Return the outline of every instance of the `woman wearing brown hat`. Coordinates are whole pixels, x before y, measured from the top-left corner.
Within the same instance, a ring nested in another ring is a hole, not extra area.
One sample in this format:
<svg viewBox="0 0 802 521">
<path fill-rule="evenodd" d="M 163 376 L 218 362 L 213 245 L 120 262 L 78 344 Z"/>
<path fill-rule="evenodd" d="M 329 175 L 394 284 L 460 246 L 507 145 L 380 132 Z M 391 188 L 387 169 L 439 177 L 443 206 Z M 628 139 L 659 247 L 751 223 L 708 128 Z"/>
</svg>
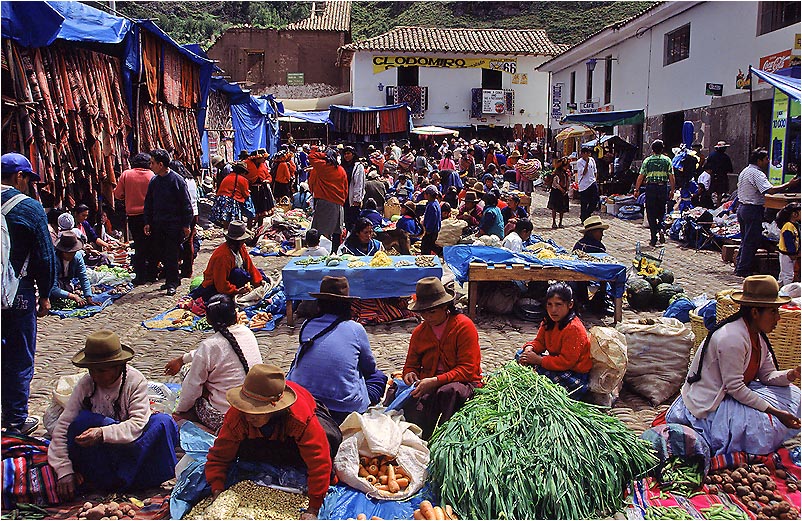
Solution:
<svg viewBox="0 0 802 521">
<path fill-rule="evenodd" d="M 778 283 L 772 276 L 756 275 L 744 279 L 743 291 L 733 293 L 731 298 L 740 305 L 740 310 L 716 326 L 710 333 L 694 357 L 680 395 L 667 412 L 666 421 L 690 426 L 704 437 L 714 455 L 743 451 L 752 454 L 768 454 L 773 452 L 788 439 L 798 434 L 800 427 L 800 389 L 790 383 L 800 378 L 800 367 L 779 371 L 767 336 L 776 326 L 779 320 L 779 307 L 790 301 L 790 297 L 780 297 Z"/>
<path fill-rule="evenodd" d="M 469 227 L 478 227 L 482 217 L 482 209 L 478 206 L 479 200 L 476 191 L 468 191 L 465 195 L 464 202 L 456 218 L 457 219 L 465 221 Z"/>
<path fill-rule="evenodd" d="M 307 511 L 302 514 L 301 519 L 315 519 L 328 489 L 332 475 L 332 454 L 336 452 L 341 434 L 335 424 L 336 432 L 327 432 L 316 414 L 317 407 L 314 397 L 299 384 L 285 381 L 283 373 L 277 366 L 258 364 L 251 368 L 242 385 L 229 390 L 226 395 L 231 407 L 225 416 L 222 428 L 207 456 L 205 475 L 214 497 L 218 496 L 225 488 L 230 467 L 238 460 L 270 463 L 276 466 L 306 466 L 309 503 Z"/>
<path fill-rule="evenodd" d="M 129 347 L 121 343 L 118 335 L 112 331 L 102 330 L 88 335 L 84 348 L 72 358 L 73 365 L 90 370 L 77 383 L 62 414 L 55 427 L 48 453 L 48 462 L 54 469 L 58 478 L 58 495 L 61 500 L 70 500 L 83 483 L 104 491 L 120 492 L 155 487 L 175 476 L 175 447 L 178 443 L 178 433 L 173 419 L 167 414 L 151 414 L 146 380 L 140 372 L 127 364 L 135 354 Z"/>
<path fill-rule="evenodd" d="M 50 298 L 58 306 L 57 299 L 74 301 L 78 306 L 91 305 L 97 305 L 93 300 L 93 296 L 84 261 L 83 242 L 71 231 L 66 231 L 61 234 L 55 244 L 56 253 L 59 260 L 58 267 L 58 276 L 50 293 Z M 83 296 L 77 294 L 72 281 L 77 278 L 80 282 Z"/>
<path fill-rule="evenodd" d="M 216 194 L 215 202 L 210 215 L 210 220 L 216 225 L 226 228 L 231 221 L 252 219 L 257 214 L 250 193 L 249 182 L 245 176 L 248 171 L 243 162 L 236 162 L 231 168 L 231 172 L 222 179 Z"/>
<path fill-rule="evenodd" d="M 409 305 L 409 309 L 421 315 L 424 321 L 413 330 L 403 371 L 403 379 L 405 383 L 416 387 L 403 407 L 406 420 L 416 424 L 423 429 L 422 437 L 427 440 L 432 434 L 437 424 L 448 420 L 473 394 L 475 388 L 479 386 L 481 379 L 481 355 L 476 327 L 469 317 L 456 312 L 453 306 L 454 296 L 446 291 L 441 281 L 435 277 L 427 277 L 418 281 L 414 300 Z"/>
</svg>

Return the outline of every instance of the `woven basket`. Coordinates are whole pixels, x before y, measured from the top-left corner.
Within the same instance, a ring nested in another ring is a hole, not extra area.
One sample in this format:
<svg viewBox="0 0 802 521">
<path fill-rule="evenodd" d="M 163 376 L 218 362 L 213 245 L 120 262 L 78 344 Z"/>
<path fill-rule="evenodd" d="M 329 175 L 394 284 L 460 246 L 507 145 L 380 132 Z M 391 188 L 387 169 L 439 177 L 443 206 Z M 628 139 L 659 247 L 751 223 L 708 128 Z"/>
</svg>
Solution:
<svg viewBox="0 0 802 521">
<path fill-rule="evenodd" d="M 695 354 L 695 352 L 705 339 L 708 333 L 708 331 L 704 324 L 703 318 L 696 313 L 695 310 L 691 310 L 689 314 L 691 329 L 694 335 L 694 342 L 690 354 L 690 359 L 692 360 Z"/>
<path fill-rule="evenodd" d="M 401 205 L 397 202 L 386 202 L 384 208 L 384 217 L 387 219 L 391 218 L 394 215 L 400 215 L 401 211 Z"/>
</svg>

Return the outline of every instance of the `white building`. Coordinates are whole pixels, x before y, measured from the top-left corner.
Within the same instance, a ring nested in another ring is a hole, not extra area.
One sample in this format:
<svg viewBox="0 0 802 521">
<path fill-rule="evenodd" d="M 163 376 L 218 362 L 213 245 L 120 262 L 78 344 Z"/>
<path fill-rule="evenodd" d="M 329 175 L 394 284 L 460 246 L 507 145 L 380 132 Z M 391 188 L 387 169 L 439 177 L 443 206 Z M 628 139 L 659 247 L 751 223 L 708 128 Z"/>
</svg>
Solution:
<svg viewBox="0 0 802 521">
<path fill-rule="evenodd" d="M 645 150 L 652 139 L 663 138 L 670 147 L 680 144 L 683 120 L 694 121 L 697 141 L 707 150 L 720 139 L 732 144 L 729 153 L 736 169 L 745 165 L 748 154 L 751 120 L 753 146 L 770 146 L 773 89 L 767 84 L 754 81 L 750 116 L 749 90 L 743 88 L 738 74 L 747 74 L 750 65 L 772 71 L 789 65 L 794 47 L 799 41 L 800 2 L 796 1 L 784 2 L 683 2 L 660 3 L 636 16 L 607 27 L 539 67 L 539 71 L 552 72 L 552 84 L 560 91 L 554 105 L 560 109 L 551 127 L 558 127 L 557 119 L 570 112 L 569 104 L 576 104 L 576 110 L 596 108 L 618 110 L 645 109 L 646 125 L 617 127 L 618 134 Z M 717 96 L 711 96 L 707 83 L 722 87 Z M 595 60 L 595 69 L 589 73 L 588 61 Z"/>
<path fill-rule="evenodd" d="M 565 46 L 554 44 L 542 30 L 476 29 L 456 29 L 413 27 L 398 27 L 382 35 L 340 47 L 340 64 L 350 67 L 354 106 L 372 106 L 408 102 L 412 108 L 415 126 L 438 125 L 452 128 L 477 127 L 519 127 L 519 132 L 528 124 L 546 129 L 548 113 L 548 73 L 535 70 L 546 61 L 563 50 Z"/>
</svg>

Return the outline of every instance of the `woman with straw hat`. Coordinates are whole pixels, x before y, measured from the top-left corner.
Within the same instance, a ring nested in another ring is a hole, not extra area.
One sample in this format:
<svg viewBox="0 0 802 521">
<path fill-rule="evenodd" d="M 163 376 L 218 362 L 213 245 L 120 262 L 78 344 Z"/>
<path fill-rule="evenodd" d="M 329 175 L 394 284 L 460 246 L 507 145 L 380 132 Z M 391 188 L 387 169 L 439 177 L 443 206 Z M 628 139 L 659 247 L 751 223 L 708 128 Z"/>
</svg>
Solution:
<svg viewBox="0 0 802 521">
<path fill-rule="evenodd" d="M 341 435 L 338 427 L 327 422 L 325 429 L 316 413 L 318 408 L 312 395 L 299 384 L 285 381 L 283 373 L 277 366 L 258 364 L 250 369 L 242 385 L 229 390 L 225 395 L 231 407 L 225 416 L 221 430 L 208 454 L 205 469 L 206 479 L 215 498 L 224 490 L 231 465 L 237 460 L 263 462 L 280 467 L 306 465 L 309 503 L 308 509 L 301 515 L 301 519 L 315 519 L 328 489 L 332 475 L 332 459 L 338 448 Z"/>
<path fill-rule="evenodd" d="M 768 454 L 773 452 L 787 440 L 800 432 L 800 389 L 790 383 L 800 378 L 800 367 L 781 371 L 777 369 L 775 357 L 767 336 L 776 326 L 779 320 L 779 307 L 790 301 L 790 297 L 780 297 L 778 282 L 770 275 L 756 275 L 745 278 L 742 291 L 734 292 L 731 298 L 741 306 L 739 311 L 716 326 L 710 333 L 694 357 L 680 395 L 667 412 L 666 421 L 690 426 L 706 439 L 714 455 L 742 452 L 753 454 Z"/>
<path fill-rule="evenodd" d="M 413 330 L 403 371 L 403 379 L 406 384 L 416 386 L 409 399 L 405 403 L 403 408 L 406 420 L 421 426 L 423 439 L 429 439 L 437 424 L 446 421 L 471 397 L 481 381 L 481 355 L 476 326 L 467 316 L 457 313 L 453 305 L 454 295 L 446 291 L 439 278 L 427 277 L 418 281 L 414 300 L 409 305 L 410 310 L 421 315 L 424 321 Z"/>
<path fill-rule="evenodd" d="M 54 469 L 58 478 L 58 495 L 61 500 L 71 500 L 83 484 L 105 491 L 119 492 L 144 489 L 157 486 L 175 476 L 175 447 L 178 443 L 178 433 L 173 419 L 167 414 L 151 414 L 146 378 L 140 372 L 127 364 L 134 355 L 133 350 L 120 342 L 118 334 L 108 330 L 100 330 L 89 335 L 83 348 L 72 359 L 73 365 L 90 370 L 77 383 L 62 414 L 55 427 L 48 453 L 48 462 Z"/>
</svg>

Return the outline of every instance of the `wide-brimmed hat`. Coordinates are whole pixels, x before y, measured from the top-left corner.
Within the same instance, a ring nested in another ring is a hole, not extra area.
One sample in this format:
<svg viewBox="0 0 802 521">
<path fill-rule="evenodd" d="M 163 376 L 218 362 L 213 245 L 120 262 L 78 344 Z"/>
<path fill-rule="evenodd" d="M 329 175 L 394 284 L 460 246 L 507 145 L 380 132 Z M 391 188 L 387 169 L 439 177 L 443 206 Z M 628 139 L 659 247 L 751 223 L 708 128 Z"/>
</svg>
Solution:
<svg viewBox="0 0 802 521">
<path fill-rule="evenodd" d="M 474 203 L 478 202 L 478 200 L 476 192 L 472 191 L 468 191 L 465 195 L 464 202 L 468 203 L 469 202 L 474 202 Z"/>
<path fill-rule="evenodd" d="M 771 307 L 783 305 L 789 302 L 792 298 L 785 296 L 779 296 L 779 286 L 777 281 L 772 275 L 753 275 L 744 279 L 742 291 L 737 291 L 732 293 L 731 297 L 734 302 L 744 305 L 762 307 Z"/>
<path fill-rule="evenodd" d="M 408 308 L 409 310 L 417 312 L 428 310 L 452 302 L 456 296 L 447 292 L 440 279 L 436 277 L 427 277 L 417 281 L 416 288 L 415 297 L 413 301 L 409 303 Z"/>
<path fill-rule="evenodd" d="M 239 161 L 232 163 L 232 171 L 242 172 L 241 173 L 245 174 L 249 173 L 247 167 L 244 162 L 240 161 Z"/>
<path fill-rule="evenodd" d="M 241 240 L 245 240 L 251 238 L 253 234 L 247 227 L 246 222 L 239 220 L 231 221 L 224 235 L 228 239 L 240 241 Z"/>
<path fill-rule="evenodd" d="M 130 360 L 134 355 L 133 350 L 127 346 L 121 343 L 119 336 L 115 332 L 108 330 L 99 330 L 89 335 L 86 340 L 84 348 L 75 355 L 72 359 L 73 365 L 84 368 L 95 368 L 122 364 Z"/>
<path fill-rule="evenodd" d="M 241 150 L 238 157 L 239 160 L 245 160 L 249 158 L 250 157 L 250 153 L 246 150 Z"/>
<path fill-rule="evenodd" d="M 70 230 L 61 233 L 55 244 L 55 249 L 64 253 L 76 252 L 83 249 L 83 243 L 79 237 L 74 232 Z"/>
<path fill-rule="evenodd" d="M 255 364 L 248 372 L 242 385 L 231 389 L 226 392 L 226 397 L 231 406 L 240 411 L 247 414 L 267 414 L 277 412 L 288 408 L 296 401 L 297 397 L 293 389 L 286 385 L 285 377 L 281 369 L 275 366 L 266 364 Z"/>
<path fill-rule="evenodd" d="M 603 223 L 599 216 L 591 216 L 586 219 L 583 223 L 584 229 L 583 227 L 582 233 L 597 230 L 605 230 L 609 228 L 609 225 Z"/>
<path fill-rule="evenodd" d="M 714 146 L 714 148 L 726 148 L 730 146 L 729 144 L 728 144 L 724 141 L 718 141 Z"/>
<path fill-rule="evenodd" d="M 416 216 L 416 204 L 412 201 L 406 201 L 402 206 L 401 211 L 407 210 L 412 216 Z"/>
<path fill-rule="evenodd" d="M 224 162 L 224 160 L 223 156 L 215 154 L 211 156 L 210 161 L 211 165 L 215 167 L 216 167 Z"/>
<path fill-rule="evenodd" d="M 330 300 L 358 300 L 360 297 L 350 296 L 349 293 L 349 287 L 348 278 L 342 277 L 324 276 L 321 282 L 319 292 L 310 292 L 309 295 L 317 299 Z"/>
<path fill-rule="evenodd" d="M 509 157 L 520 157 L 521 155 L 518 149 L 514 149 L 510 154 Z"/>
</svg>

